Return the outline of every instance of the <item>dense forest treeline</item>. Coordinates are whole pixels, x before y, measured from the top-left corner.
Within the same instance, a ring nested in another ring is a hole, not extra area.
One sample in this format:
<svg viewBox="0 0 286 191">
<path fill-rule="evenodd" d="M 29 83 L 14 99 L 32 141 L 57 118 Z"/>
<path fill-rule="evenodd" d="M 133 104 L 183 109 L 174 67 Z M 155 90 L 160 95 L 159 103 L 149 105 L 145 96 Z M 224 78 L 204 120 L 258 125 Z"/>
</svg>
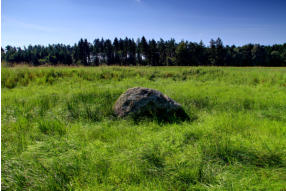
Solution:
<svg viewBox="0 0 286 191">
<path fill-rule="evenodd" d="M 165 41 L 162 39 L 155 41 L 154 39 L 147 41 L 144 36 L 136 41 L 130 38 L 120 39 L 116 38 L 112 41 L 109 39 L 95 39 L 92 44 L 85 39 L 81 39 L 78 43 L 72 46 L 68 45 L 59 44 L 44 46 L 39 45 L 24 47 L 24 48 L 8 46 L 5 49 L 1 48 L 1 58 L 9 64 L 18 64 L 27 63 L 36 66 L 45 64 L 56 65 L 80 65 L 89 66 L 110 65 L 119 65 L 126 66 L 134 65 L 169 66 L 196 66 L 200 65 L 215 66 L 286 66 L 286 43 L 279 45 L 265 46 L 257 44 L 249 44 L 242 46 L 224 46 L 222 40 L 219 38 L 216 40 L 211 39 L 210 43 L 207 47 L 202 42 L 198 43 L 183 41 L 178 43 L 173 39 Z"/>
</svg>

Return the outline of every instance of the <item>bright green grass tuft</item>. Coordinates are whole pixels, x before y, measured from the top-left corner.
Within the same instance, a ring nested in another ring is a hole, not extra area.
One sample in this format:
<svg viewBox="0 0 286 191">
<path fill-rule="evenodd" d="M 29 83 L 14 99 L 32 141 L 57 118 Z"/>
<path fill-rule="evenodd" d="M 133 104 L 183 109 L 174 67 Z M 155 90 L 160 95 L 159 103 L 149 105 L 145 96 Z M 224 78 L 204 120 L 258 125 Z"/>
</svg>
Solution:
<svg viewBox="0 0 286 191">
<path fill-rule="evenodd" d="M 149 190 L 286 190 L 286 68 L 231 68 L 209 67 L 117 67 L 71 68 L 59 67 L 57 68 L 2 68 L 1 123 L 2 142 L 1 144 L 2 190 Z M 149 119 L 138 121 L 130 119 L 117 119 L 112 112 L 113 104 L 120 95 L 129 88 L 139 86 L 157 89 L 182 104 L 191 119 L 190 121 L 171 123 L 163 123 Z"/>
</svg>

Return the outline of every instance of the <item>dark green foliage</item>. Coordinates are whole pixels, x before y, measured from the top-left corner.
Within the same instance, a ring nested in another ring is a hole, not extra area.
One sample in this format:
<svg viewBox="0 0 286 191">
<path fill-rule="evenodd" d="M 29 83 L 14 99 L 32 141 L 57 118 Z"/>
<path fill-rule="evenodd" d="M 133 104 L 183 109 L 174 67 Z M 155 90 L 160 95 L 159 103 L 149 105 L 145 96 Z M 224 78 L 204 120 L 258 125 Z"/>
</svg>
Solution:
<svg viewBox="0 0 286 191">
<path fill-rule="evenodd" d="M 152 39 L 148 42 L 144 36 L 136 41 L 128 38 L 122 39 L 115 38 L 112 43 L 111 39 L 95 39 L 92 45 L 85 39 L 81 39 L 78 43 L 73 46 L 67 46 L 62 44 L 50 45 L 46 47 L 38 45 L 21 48 L 7 46 L 5 50 L 1 47 L 1 54 L 2 60 L 5 60 L 8 66 L 23 63 L 27 63 L 36 66 L 47 64 L 54 65 L 60 64 L 67 65 L 82 65 L 87 66 L 110 65 L 119 65 L 130 66 L 134 65 L 167 66 L 177 65 L 178 66 L 256 66 L 286 66 L 286 43 L 282 45 L 264 46 L 257 44 L 248 44 L 240 47 L 232 46 L 224 46 L 222 41 L 219 37 L 215 40 L 211 39 L 209 47 L 206 47 L 203 42 L 197 43 L 183 41 L 176 43 L 174 39 L 166 41 L 162 39 L 158 41 Z"/>
</svg>

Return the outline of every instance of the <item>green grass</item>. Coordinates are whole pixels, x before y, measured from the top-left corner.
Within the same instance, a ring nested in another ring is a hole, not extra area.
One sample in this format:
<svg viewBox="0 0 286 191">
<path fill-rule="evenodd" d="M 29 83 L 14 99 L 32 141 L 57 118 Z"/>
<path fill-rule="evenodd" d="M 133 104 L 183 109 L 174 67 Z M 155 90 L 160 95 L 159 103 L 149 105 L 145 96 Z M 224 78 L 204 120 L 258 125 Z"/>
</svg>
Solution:
<svg viewBox="0 0 286 191">
<path fill-rule="evenodd" d="M 286 190 L 286 68 L 231 68 L 209 67 L 139 67 L 49 68 L 27 68 L 2 68 L 1 120 L 2 124 L 1 133 L 1 172 L 2 190 L 149 190 Z M 138 122 L 130 119 L 118 119 L 113 115 L 112 106 L 121 93 L 134 86 L 140 86 L 157 89 L 181 103 L 191 118 L 191 121 L 172 123 L 159 123 L 155 120 L 146 119 Z"/>
</svg>

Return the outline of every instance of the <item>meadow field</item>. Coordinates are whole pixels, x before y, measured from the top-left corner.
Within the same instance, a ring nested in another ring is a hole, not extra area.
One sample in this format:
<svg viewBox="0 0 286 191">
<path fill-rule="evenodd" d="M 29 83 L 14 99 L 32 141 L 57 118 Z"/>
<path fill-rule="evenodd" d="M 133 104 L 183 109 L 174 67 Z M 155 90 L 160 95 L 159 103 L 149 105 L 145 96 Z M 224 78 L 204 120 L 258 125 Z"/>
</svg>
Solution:
<svg viewBox="0 0 286 191">
<path fill-rule="evenodd" d="M 13 68 L 2 68 L 1 73 L 1 172 L 2 190 L 129 190 L 234 190 L 286 190 L 286 68 L 269 68 L 257 67 L 245 68 L 223 67 L 38 67 L 17 67 Z M 162 123 L 154 119 L 135 121 L 131 119 L 119 119 L 114 116 L 112 108 L 117 98 L 129 88 L 138 86 L 157 89 L 181 104 L 191 119 L 184 122 Z"/>
</svg>

